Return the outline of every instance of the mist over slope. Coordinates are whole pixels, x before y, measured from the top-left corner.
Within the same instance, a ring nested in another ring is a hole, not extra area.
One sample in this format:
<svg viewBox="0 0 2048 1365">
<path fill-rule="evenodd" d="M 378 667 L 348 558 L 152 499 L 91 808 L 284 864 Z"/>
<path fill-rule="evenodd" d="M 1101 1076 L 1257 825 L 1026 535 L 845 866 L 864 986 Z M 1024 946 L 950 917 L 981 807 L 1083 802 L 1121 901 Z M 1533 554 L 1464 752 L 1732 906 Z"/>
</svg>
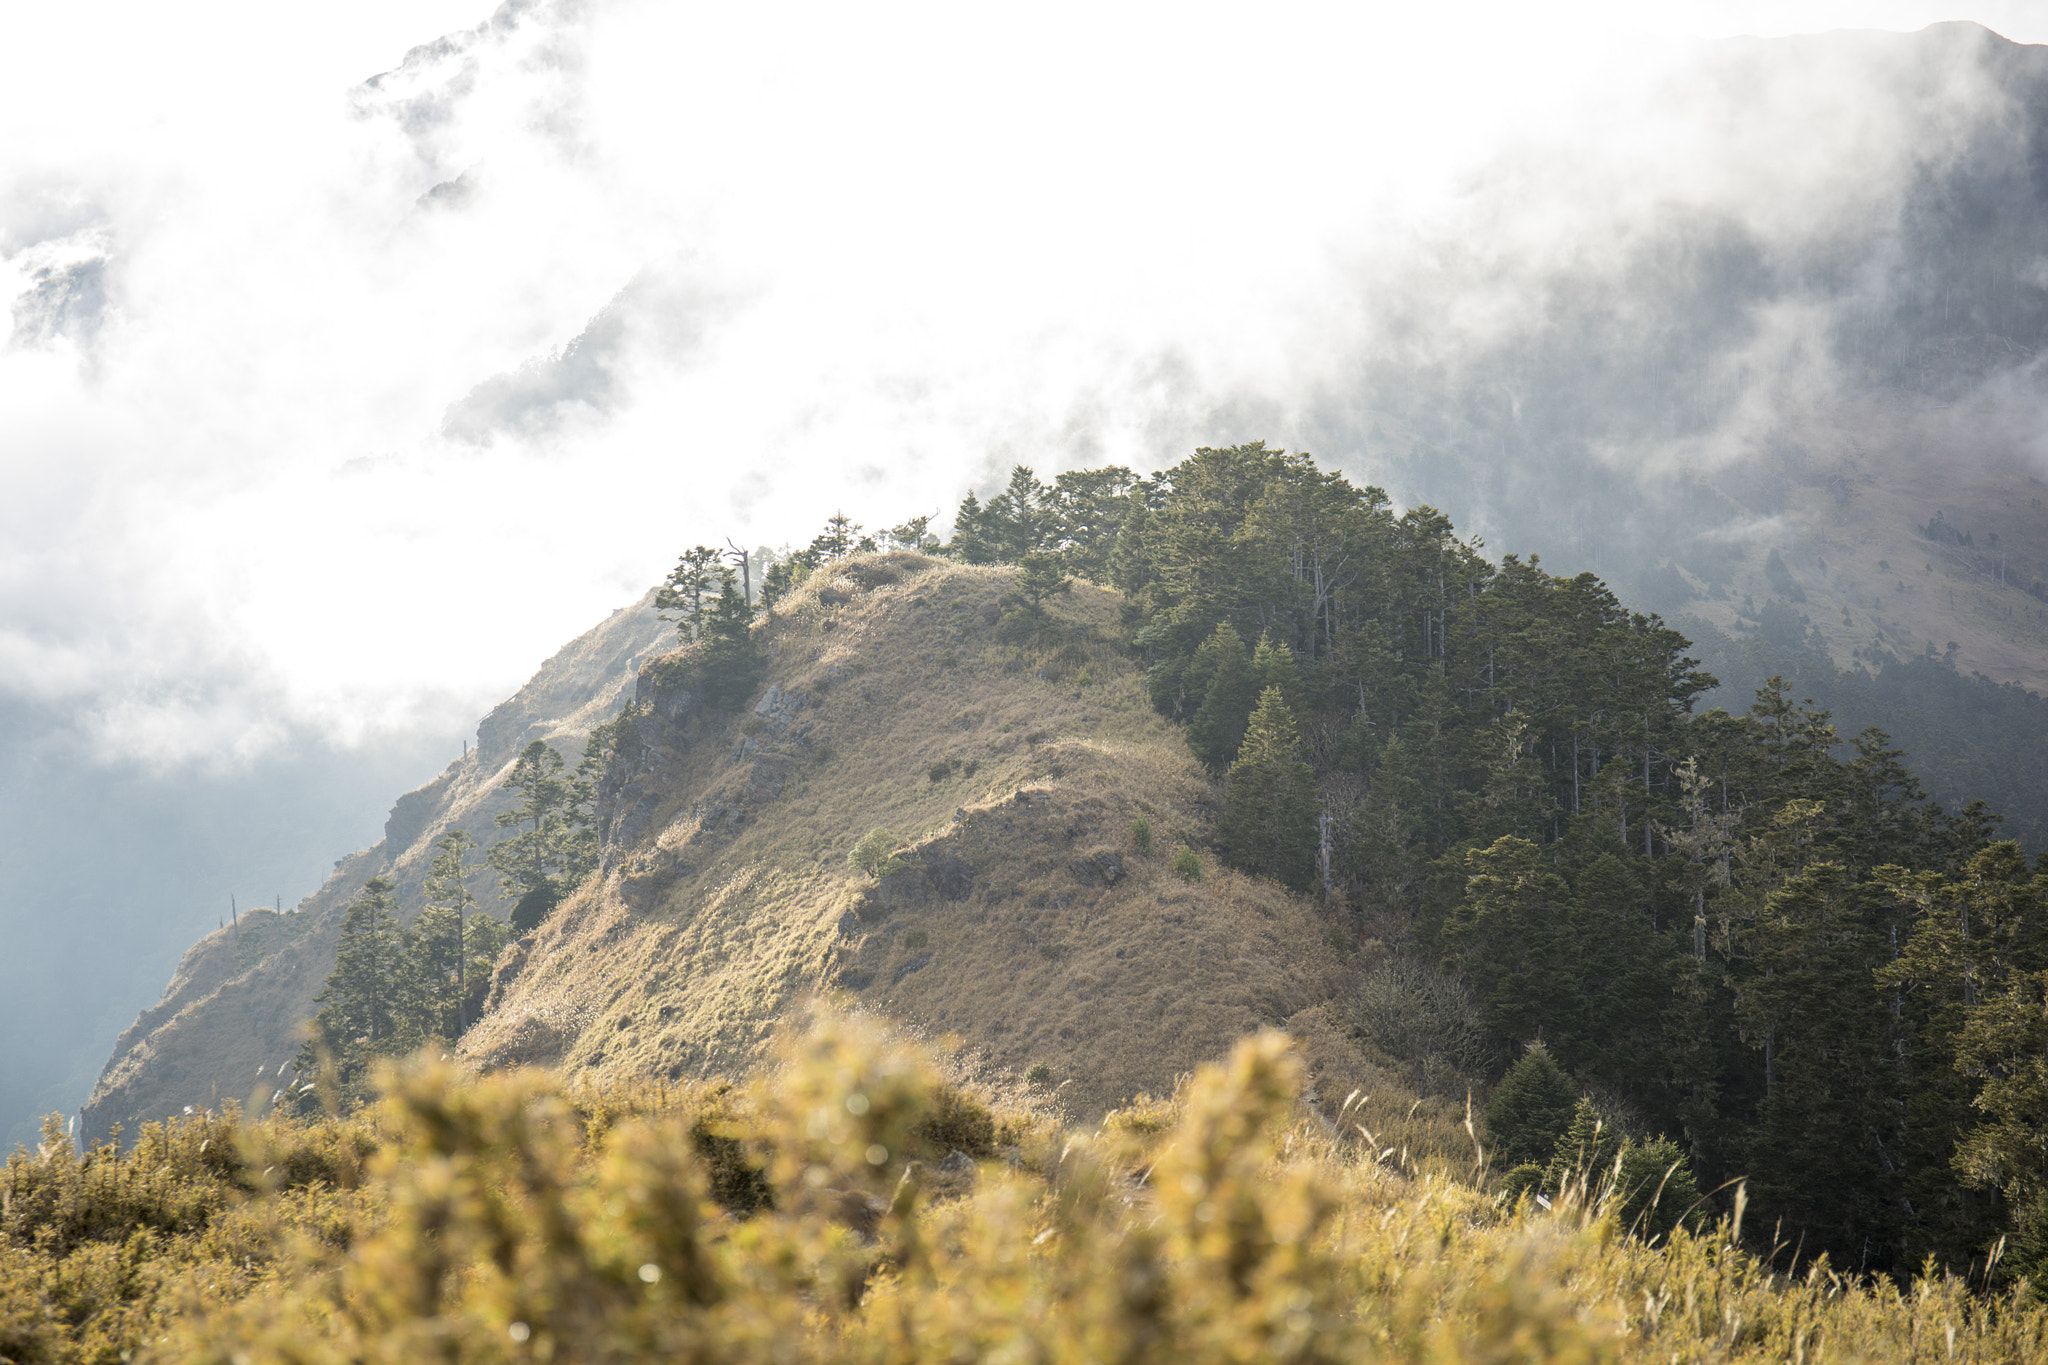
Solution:
<svg viewBox="0 0 2048 1365">
<path fill-rule="evenodd" d="M 1309 408 L 1303 443 L 1364 468 L 1401 497 L 1441 506 L 1497 549 L 1540 554 L 1554 570 L 1593 569 L 1643 605 L 1754 629 L 1760 604 L 1793 595 L 1762 572 L 1773 549 L 1789 556 L 1813 600 L 1804 608 L 1840 664 L 1959 643 L 1958 667 L 2041 687 L 2048 642 L 2039 587 L 2048 564 L 2041 499 L 2048 292 L 2048 48 L 2013 44 L 1972 23 L 1949 23 L 1909 35 L 1855 32 L 1715 44 L 1652 91 L 1630 135 L 1588 148 L 1534 145 L 1504 154 L 1471 182 L 1453 220 L 1393 270 L 1362 269 L 1355 300 L 1366 334 Z M 1974 547 L 1929 542 L 1919 529 L 1936 518 L 1977 538 Z"/>
<path fill-rule="evenodd" d="M 238 900 L 242 909 L 295 902 L 330 876 L 336 858 L 373 841 L 392 792 L 413 785 L 455 746 L 437 736 L 408 735 L 356 752 L 338 752 L 310 739 L 244 769 L 215 773 L 107 766 L 71 739 L 68 725 L 29 706 L 0 711 L 0 818 L 9 834 L 0 847 L 0 1063 L 0 1149 L 31 1141 L 43 1113 L 76 1111 L 106 1062 L 110 1041 L 159 996 L 180 955 Z"/>
<path fill-rule="evenodd" d="M 520 691 L 482 718 L 474 745 L 430 782 L 402 795 L 390 809 L 380 841 L 341 859 L 322 888 L 281 916 L 264 911 L 246 918 L 240 929 L 216 929 L 191 946 L 157 1004 L 141 1013 L 118 1039 L 82 1112 L 85 1132 L 101 1136 L 117 1123 L 132 1133 L 141 1123 L 193 1108 L 264 1099 L 279 1083 L 283 1065 L 296 1052 L 315 999 L 333 966 L 343 908 L 373 875 L 390 878 L 409 914 L 417 911 L 433 844 L 452 828 L 466 828 L 485 849 L 508 835 L 494 819 L 515 802 L 500 781 L 521 750 L 536 739 L 576 752 L 589 731 L 617 711 L 641 662 L 670 632 L 646 600 L 617 612 L 555 653 Z M 508 911 L 492 874 L 473 878 L 479 908 L 503 918 Z"/>
</svg>

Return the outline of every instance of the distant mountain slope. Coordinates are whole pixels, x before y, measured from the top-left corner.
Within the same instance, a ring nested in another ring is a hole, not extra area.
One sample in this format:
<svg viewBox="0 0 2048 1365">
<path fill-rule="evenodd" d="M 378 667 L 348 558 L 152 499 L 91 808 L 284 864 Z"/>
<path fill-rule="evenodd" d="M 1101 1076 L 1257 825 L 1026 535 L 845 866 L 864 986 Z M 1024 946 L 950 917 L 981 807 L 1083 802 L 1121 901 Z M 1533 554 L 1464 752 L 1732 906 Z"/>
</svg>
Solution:
<svg viewBox="0 0 2048 1365">
<path fill-rule="evenodd" d="M 287 914 L 259 911 L 243 917 L 242 926 L 209 934 L 187 951 L 162 999 L 122 1034 L 83 1114 L 86 1133 L 94 1136 L 180 1111 L 270 1093 L 279 1068 L 299 1047 L 299 1029 L 333 965 L 341 912 L 370 876 L 385 875 L 396 881 L 406 917 L 417 910 L 432 844 L 451 828 L 464 827 L 486 847 L 501 838 L 493 817 L 509 804 L 497 786 L 519 750 L 534 739 L 548 740 L 574 762 L 589 731 L 622 707 L 640 664 L 673 639 L 671 627 L 657 618 L 650 595 L 567 645 L 544 664 L 529 682 L 479 723 L 477 745 L 427 785 L 397 799 L 378 845 L 340 859 L 328 884 Z M 472 882 L 483 908 L 504 916 L 495 875 L 485 871 Z"/>
<path fill-rule="evenodd" d="M 1403 342 L 1366 349 L 1298 437 L 1323 456 L 1411 501 L 1437 505 L 1499 552 L 1538 553 L 1552 572 L 1596 571 L 1633 605 L 1692 613 L 1739 637 L 1774 599 L 1806 616 L 1839 666 L 1956 648 L 1960 671 L 2048 691 L 2048 474 L 2040 440 L 2048 396 L 2048 46 L 2011 43 L 1977 24 L 1953 22 L 1910 33 L 1847 32 L 1707 44 L 1659 90 L 1659 155 L 1640 163 L 1602 147 L 1549 147 L 1570 174 L 1532 175 L 1529 148 L 1511 150 L 1467 188 L 1463 224 L 1422 269 L 1359 284 L 1361 301 Z"/>
<path fill-rule="evenodd" d="M 818 574 L 759 629 L 770 662 L 758 701 L 738 715 L 710 711 L 655 664 L 641 672 L 638 714 L 625 730 L 603 796 L 606 871 L 538 930 L 524 959 L 507 958 L 498 1006 L 463 1039 L 463 1054 L 487 1065 L 537 1061 L 604 1078 L 743 1070 L 806 997 L 831 992 L 977 1050 L 992 1073 L 1014 1080 L 1036 1063 L 1051 1067 L 1063 1101 L 1087 1114 L 1140 1091 L 1168 1092 L 1177 1077 L 1260 1025 L 1292 1025 L 1327 1055 L 1343 1052 L 1319 1010 L 1340 985 L 1342 935 L 1304 900 L 1209 864 L 1194 883 L 1167 870 L 1175 845 L 1200 843 L 1214 789 L 1175 730 L 1146 704 L 1136 664 L 1112 641 L 1118 595 L 1083 583 L 1049 605 L 1054 628 L 1040 640 L 1006 644 L 996 622 L 1013 572 L 898 555 L 841 562 Z M 852 843 L 877 826 L 895 832 L 902 868 L 874 882 L 846 864 Z M 1143 817 L 1154 831 L 1150 857 L 1133 848 L 1131 824 Z"/>
</svg>

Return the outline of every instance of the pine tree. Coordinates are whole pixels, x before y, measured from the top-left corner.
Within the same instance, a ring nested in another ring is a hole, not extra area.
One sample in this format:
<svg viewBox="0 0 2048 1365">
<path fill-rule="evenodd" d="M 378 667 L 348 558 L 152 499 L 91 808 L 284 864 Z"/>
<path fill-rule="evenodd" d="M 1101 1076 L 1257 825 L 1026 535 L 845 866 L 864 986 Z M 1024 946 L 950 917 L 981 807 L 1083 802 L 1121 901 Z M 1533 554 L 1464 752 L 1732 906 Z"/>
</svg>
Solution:
<svg viewBox="0 0 2048 1365">
<path fill-rule="evenodd" d="M 1574 1108 L 1569 1126 L 1554 1148 L 1543 1178 L 1543 1188 L 1547 1193 L 1558 1194 L 1569 1185 L 1584 1193 L 1594 1191 L 1609 1178 L 1621 1145 L 1619 1137 L 1602 1119 L 1590 1100 L 1580 1098 Z"/>
<path fill-rule="evenodd" d="M 500 828 L 524 827 L 519 833 L 492 846 L 485 861 L 501 873 L 501 886 L 506 894 L 518 896 L 510 923 L 522 935 L 539 925 L 586 871 L 594 842 L 588 837 L 590 785 L 586 779 L 564 775 L 565 764 L 559 752 L 537 739 L 523 751 L 503 785 L 523 798 L 519 805 L 496 816 Z M 726 570 L 727 589 L 737 598 L 730 569 Z M 715 629 L 716 613 L 707 622 L 707 630 Z"/>
<path fill-rule="evenodd" d="M 985 524 L 986 514 L 975 494 L 970 491 L 963 500 L 955 516 L 954 535 L 945 550 L 953 558 L 970 565 L 983 565 L 995 562 L 995 550 Z"/>
<path fill-rule="evenodd" d="M 1451 960 L 1480 998 L 1490 1027 L 1502 1043 L 1541 1037 L 1575 1051 L 1581 1039 L 1586 990 L 1581 973 L 1587 946 L 1572 932 L 1569 889 L 1536 843 L 1505 835 L 1487 847 L 1466 852 L 1466 892 L 1442 924 L 1441 941 Z M 1547 1150 L 1533 1159 L 1546 1160 Z"/>
<path fill-rule="evenodd" d="M 925 553 L 934 553 L 940 548 L 938 540 L 928 530 L 932 517 L 928 514 L 914 517 L 881 533 L 881 539 L 889 548 Z"/>
<path fill-rule="evenodd" d="M 1695 1226 L 1703 1220 L 1704 1209 L 1691 1164 L 1677 1144 L 1661 1136 L 1646 1143 L 1627 1142 L 1622 1148 L 1612 1191 L 1612 1211 L 1623 1230 L 1653 1243 L 1666 1238 L 1679 1225 Z"/>
<path fill-rule="evenodd" d="M 679 638 L 686 644 L 697 638 L 707 592 L 717 582 L 717 568 L 721 560 L 720 552 L 700 544 L 685 552 L 663 583 L 655 598 L 655 606 L 664 619 L 677 621 Z"/>
<path fill-rule="evenodd" d="M 1493 1089 L 1485 1109 L 1485 1126 L 1489 1141 L 1488 1162 L 1495 1170 L 1507 1170 L 1526 1163 L 1546 1164 L 1570 1125 L 1579 1097 L 1576 1089 L 1541 1043 L 1531 1045 Z"/>
<path fill-rule="evenodd" d="M 1131 470 L 1116 465 L 1098 469 L 1065 472 L 1056 477 L 1047 499 L 1048 542 L 1055 547 L 1067 571 L 1099 584 L 1110 580 L 1110 560 L 1132 501 L 1131 492 L 1139 482 Z"/>
<path fill-rule="evenodd" d="M 1224 857 L 1241 870 L 1270 877 L 1295 889 L 1306 890 L 1312 882 L 1316 841 L 1316 807 L 1313 771 L 1302 759 L 1294 721 L 1278 686 L 1265 689 L 1252 715 L 1237 758 L 1228 771 L 1226 806 L 1219 826 Z"/>
<path fill-rule="evenodd" d="M 431 1010 L 427 1031 L 450 1041 L 459 1038 L 468 1028 L 469 963 L 473 953 L 469 940 L 470 912 L 476 899 L 466 883 L 473 871 L 466 858 L 477 842 L 465 831 L 456 828 L 437 842 L 425 885 L 426 904 L 413 925 L 414 974 L 425 984 Z"/>
<path fill-rule="evenodd" d="M 1049 552 L 1033 551 L 1025 554 L 1020 561 L 1021 569 L 1015 581 L 1015 594 L 1024 601 L 1026 612 L 1034 617 L 1043 617 L 1045 597 L 1068 593 L 1074 581 L 1062 573 L 1059 557 Z"/>
<path fill-rule="evenodd" d="M 308 1036 L 295 1061 L 300 1076 L 320 1076 L 322 1060 L 332 1061 L 339 1102 L 352 1104 L 362 1097 L 370 1063 L 375 1057 L 404 1051 L 419 1040 L 409 1005 L 408 936 L 395 918 L 395 891 L 389 879 L 373 876 L 346 910 L 337 946 L 335 967 L 317 998 Z M 302 1093 L 302 1108 L 318 1103 L 310 1093 Z"/>
<path fill-rule="evenodd" d="M 1111 583 L 1127 597 L 1125 612 L 1136 615 L 1141 609 L 1136 597 L 1153 579 L 1146 544 L 1150 509 L 1142 495 L 1131 499 L 1108 558 L 1107 571 Z"/>
<path fill-rule="evenodd" d="M 695 669 L 706 702 L 730 710 L 741 704 L 754 691 L 762 667 L 752 633 L 752 611 L 741 596 L 730 569 L 724 572 L 718 599 L 708 613 Z"/>
<path fill-rule="evenodd" d="M 1262 632 L 1251 656 L 1250 671 L 1253 687 L 1261 693 L 1270 688 L 1279 689 L 1286 704 L 1292 711 L 1300 702 L 1299 671 L 1291 652 L 1274 642 L 1269 632 Z"/>
<path fill-rule="evenodd" d="M 534 740 L 521 752 L 502 786 L 522 798 L 518 805 L 496 816 L 499 828 L 521 828 L 520 833 L 491 847 L 487 862 L 503 874 L 503 889 L 508 893 L 526 894 L 546 885 L 559 862 L 559 845 L 564 834 L 571 793 L 568 780 L 563 776 L 564 761 L 559 752 L 542 740 Z"/>
<path fill-rule="evenodd" d="M 1051 517 L 1048 502 L 1050 490 L 1038 481 L 1029 466 L 1014 466 L 1006 489 L 991 499 L 982 513 L 981 524 L 995 562 L 1021 563 L 1025 555 L 1048 547 Z"/>
<path fill-rule="evenodd" d="M 1190 749 L 1213 773 L 1224 773 L 1239 751 L 1251 711 L 1258 701 L 1260 692 L 1240 635 L 1227 622 L 1217 625 L 1183 675 L 1189 689 L 1200 688 L 1188 731 Z"/>
<path fill-rule="evenodd" d="M 874 549 L 872 540 L 863 537 L 861 525 L 853 521 L 841 511 L 836 511 L 828 520 L 826 526 L 813 540 L 808 548 L 813 566 L 848 556 L 862 549 L 865 538 L 865 549 Z"/>
</svg>

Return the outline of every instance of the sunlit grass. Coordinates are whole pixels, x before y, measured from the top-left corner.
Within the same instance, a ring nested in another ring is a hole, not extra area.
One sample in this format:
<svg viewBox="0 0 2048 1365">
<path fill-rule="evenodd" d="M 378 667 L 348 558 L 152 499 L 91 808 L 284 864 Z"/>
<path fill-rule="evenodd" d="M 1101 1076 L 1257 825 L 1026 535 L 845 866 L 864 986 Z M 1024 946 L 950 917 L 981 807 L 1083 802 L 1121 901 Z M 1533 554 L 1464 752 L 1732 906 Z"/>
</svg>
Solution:
<svg viewBox="0 0 2048 1365">
<path fill-rule="evenodd" d="M 2026 1293 L 1982 1298 L 1954 1279 L 1929 1275 L 1902 1291 L 1855 1282 L 1818 1263 L 1789 1280 L 1740 1247 L 1727 1221 L 1653 1245 L 1629 1235 L 1596 1194 L 1507 1207 L 1441 1134 L 1430 1160 L 1403 1159 L 1299 1108 L 1300 1062 L 1277 1033 L 1249 1040 L 1170 1099 L 1139 1101 L 1081 1132 L 959 1092 L 924 1055 L 862 1020 L 831 1015 L 782 1043 L 778 1063 L 752 1084 L 574 1090 L 537 1071 L 474 1077 L 425 1058 L 386 1073 L 387 1098 L 352 1118 L 308 1122 L 208 1114 L 153 1128 L 125 1155 L 108 1145 L 78 1158 L 59 1129 L 8 1163 L 0 1238 L 0 1360 L 280 1361 L 1163 1361 L 2038 1360 L 2048 1351 L 2048 1316 Z"/>
</svg>

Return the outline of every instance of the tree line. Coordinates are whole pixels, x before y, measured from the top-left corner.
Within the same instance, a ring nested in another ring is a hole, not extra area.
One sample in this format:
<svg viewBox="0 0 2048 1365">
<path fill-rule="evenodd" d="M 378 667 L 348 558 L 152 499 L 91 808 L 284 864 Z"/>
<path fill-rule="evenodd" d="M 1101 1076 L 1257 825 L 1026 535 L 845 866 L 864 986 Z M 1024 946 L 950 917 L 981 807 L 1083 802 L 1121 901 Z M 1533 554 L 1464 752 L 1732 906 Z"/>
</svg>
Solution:
<svg viewBox="0 0 2048 1365">
<path fill-rule="evenodd" d="M 1866 1272 L 1909 1273 L 1926 1258 L 1991 1277 L 2048 1272 L 2048 947 L 2048 864 L 2028 862 L 1981 801 L 1949 813 L 1928 801 L 1898 749 L 1877 729 L 1849 738 L 1774 677 L 1741 715 L 1697 705 L 1715 684 L 1660 617 L 1629 611 L 1593 574 L 1559 577 L 1511 554 L 1492 562 L 1432 507 L 1395 511 L 1385 493 L 1259 443 L 1202 451 L 1154 476 L 1114 468 L 1064 473 L 1048 485 L 1020 467 L 996 496 L 962 502 L 946 552 L 968 562 L 1045 564 L 1116 587 L 1154 706 L 1185 726 L 1191 750 L 1225 782 L 1217 851 L 1234 864 L 1351 908 L 1366 936 L 1438 966 L 1478 1002 L 1497 1074 L 1532 1046 L 1634 1126 L 1675 1135 L 1707 1188 L 1742 1178 L 1754 1226 L 1777 1227 L 1788 1253 Z"/>
<path fill-rule="evenodd" d="M 453 1043 L 486 1007 L 495 963 L 509 941 L 534 929 L 598 864 L 598 844 L 591 820 L 595 785 L 618 724 L 613 722 L 596 728 L 573 772 L 555 747 L 536 739 L 519 754 L 501 785 L 517 802 L 494 818 L 499 828 L 513 831 L 491 845 L 480 864 L 471 857 L 479 842 L 464 829 L 452 829 L 437 842 L 424 885 L 424 906 L 410 925 L 400 922 L 396 886 L 387 876 L 371 877 L 344 911 L 333 970 L 324 986 L 296 1063 L 295 1104 L 306 1113 L 335 1102 L 349 1107 L 364 1097 L 375 1059 L 409 1054 L 430 1042 Z M 498 873 L 501 892 L 513 905 L 506 921 L 479 910 L 469 882 L 488 868 Z"/>
</svg>

